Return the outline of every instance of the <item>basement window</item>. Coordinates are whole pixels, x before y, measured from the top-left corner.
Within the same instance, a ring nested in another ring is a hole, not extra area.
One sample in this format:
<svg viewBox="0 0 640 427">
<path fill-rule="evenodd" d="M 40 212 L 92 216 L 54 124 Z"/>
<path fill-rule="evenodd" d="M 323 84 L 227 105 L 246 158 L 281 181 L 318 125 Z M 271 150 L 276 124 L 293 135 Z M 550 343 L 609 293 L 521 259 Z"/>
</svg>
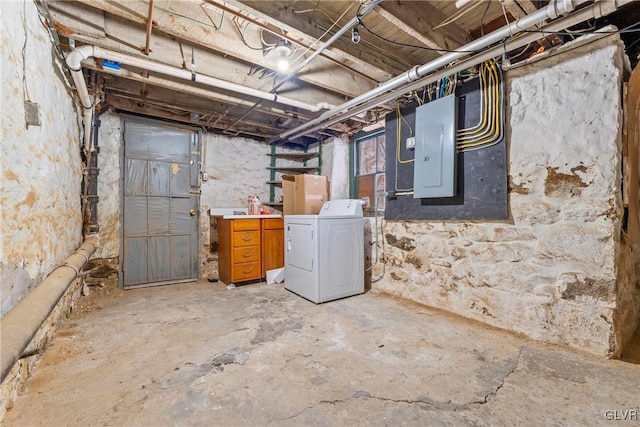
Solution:
<svg viewBox="0 0 640 427">
<path fill-rule="evenodd" d="M 384 130 L 380 130 L 373 133 L 362 135 L 357 135 L 352 140 L 352 163 L 352 172 L 351 189 L 352 197 L 363 199 L 368 201 L 364 210 L 372 213 L 375 211 L 384 212 L 385 206 L 385 137 Z"/>
</svg>

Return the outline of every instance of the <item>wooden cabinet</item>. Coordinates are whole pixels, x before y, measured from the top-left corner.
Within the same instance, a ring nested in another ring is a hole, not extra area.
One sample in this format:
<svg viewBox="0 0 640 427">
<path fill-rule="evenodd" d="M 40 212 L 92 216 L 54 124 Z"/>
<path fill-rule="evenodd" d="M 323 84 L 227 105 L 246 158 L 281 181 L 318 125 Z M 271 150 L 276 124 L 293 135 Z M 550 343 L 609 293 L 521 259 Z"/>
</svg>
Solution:
<svg viewBox="0 0 640 427">
<path fill-rule="evenodd" d="M 284 266 L 284 245 L 283 218 L 278 218 L 276 219 L 264 219 L 262 223 L 262 273 L 263 277 L 266 276 L 266 271 L 282 267 Z"/>
<path fill-rule="evenodd" d="M 267 270 L 283 267 L 284 263 L 283 228 L 283 218 L 269 218 L 227 219 L 219 218 L 218 223 L 219 245 L 219 279 L 226 284 L 260 279 L 265 277 Z"/>
</svg>

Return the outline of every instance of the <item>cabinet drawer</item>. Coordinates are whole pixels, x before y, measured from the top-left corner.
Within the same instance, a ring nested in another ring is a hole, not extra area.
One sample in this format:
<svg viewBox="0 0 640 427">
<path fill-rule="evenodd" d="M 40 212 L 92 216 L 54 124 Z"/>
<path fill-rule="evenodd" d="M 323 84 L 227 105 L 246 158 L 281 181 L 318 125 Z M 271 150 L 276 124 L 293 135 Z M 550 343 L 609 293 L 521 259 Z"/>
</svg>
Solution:
<svg viewBox="0 0 640 427">
<path fill-rule="evenodd" d="M 263 228 L 266 229 L 283 229 L 283 219 L 281 218 L 269 218 L 263 220 Z"/>
<path fill-rule="evenodd" d="M 232 245 L 235 249 L 237 247 L 248 246 L 259 245 L 260 241 L 260 232 L 257 230 L 253 231 L 237 231 L 233 233 L 233 241 Z"/>
<path fill-rule="evenodd" d="M 260 219 L 238 219 L 233 221 L 233 231 L 250 230 L 259 230 L 260 226 Z"/>
<path fill-rule="evenodd" d="M 251 262 L 235 264 L 233 266 L 233 280 L 238 281 L 254 279 L 260 278 L 260 264 L 259 260 L 254 262 Z"/>
<path fill-rule="evenodd" d="M 242 263 L 252 261 L 259 261 L 260 251 L 258 246 L 245 246 L 241 247 L 237 247 L 233 249 L 233 257 L 234 263 Z"/>
</svg>

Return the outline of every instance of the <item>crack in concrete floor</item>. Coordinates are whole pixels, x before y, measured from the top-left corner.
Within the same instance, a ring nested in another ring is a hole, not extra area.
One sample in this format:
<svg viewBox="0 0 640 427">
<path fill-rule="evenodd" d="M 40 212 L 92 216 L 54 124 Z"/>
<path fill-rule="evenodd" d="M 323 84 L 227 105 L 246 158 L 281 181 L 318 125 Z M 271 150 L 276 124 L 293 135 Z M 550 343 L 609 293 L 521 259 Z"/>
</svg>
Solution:
<svg viewBox="0 0 640 427">
<path fill-rule="evenodd" d="M 114 300 L 99 302 L 105 309 L 72 317 L 45 352 L 38 367 L 15 406 L 6 414 L 6 425 L 302 425 L 409 425 L 442 424 L 511 425 L 525 412 L 530 425 L 568 424 L 601 426 L 605 409 L 636 409 L 640 367 L 546 346 L 422 307 L 408 306 L 373 292 L 317 306 L 277 286 L 249 285 L 227 291 L 204 282 L 130 291 Z M 84 405 L 82 396 L 101 396 Z"/>
</svg>

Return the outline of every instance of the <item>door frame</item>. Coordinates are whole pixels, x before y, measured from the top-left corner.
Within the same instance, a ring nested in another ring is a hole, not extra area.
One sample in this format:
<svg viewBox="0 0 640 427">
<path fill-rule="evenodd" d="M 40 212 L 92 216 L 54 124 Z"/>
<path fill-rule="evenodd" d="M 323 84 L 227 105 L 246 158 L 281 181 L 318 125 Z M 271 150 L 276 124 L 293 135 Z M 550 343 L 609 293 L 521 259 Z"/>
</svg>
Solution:
<svg viewBox="0 0 640 427">
<path fill-rule="evenodd" d="M 122 113 L 120 116 L 120 136 L 119 159 L 120 174 L 119 183 L 119 220 L 120 224 L 119 237 L 118 278 L 118 288 L 128 290 L 143 287 L 161 286 L 165 285 L 197 281 L 200 276 L 200 261 L 199 257 L 200 249 L 200 237 L 201 227 L 200 222 L 201 206 L 200 202 L 201 188 L 201 175 L 202 155 L 203 137 L 201 127 L 192 126 L 177 122 L 171 122 L 162 120 Z M 196 164 L 197 170 L 197 188 L 190 187 L 190 196 L 196 197 L 196 219 L 195 244 L 196 250 L 194 255 L 197 259 L 197 262 L 190 258 L 190 263 L 197 265 L 194 278 L 182 279 L 148 283 L 124 287 L 124 276 L 123 272 L 124 260 L 124 205 L 125 199 L 124 195 L 125 161 L 125 126 L 126 122 L 133 122 L 156 126 L 169 127 L 197 134 L 198 148 L 197 150 L 198 160 Z"/>
</svg>

